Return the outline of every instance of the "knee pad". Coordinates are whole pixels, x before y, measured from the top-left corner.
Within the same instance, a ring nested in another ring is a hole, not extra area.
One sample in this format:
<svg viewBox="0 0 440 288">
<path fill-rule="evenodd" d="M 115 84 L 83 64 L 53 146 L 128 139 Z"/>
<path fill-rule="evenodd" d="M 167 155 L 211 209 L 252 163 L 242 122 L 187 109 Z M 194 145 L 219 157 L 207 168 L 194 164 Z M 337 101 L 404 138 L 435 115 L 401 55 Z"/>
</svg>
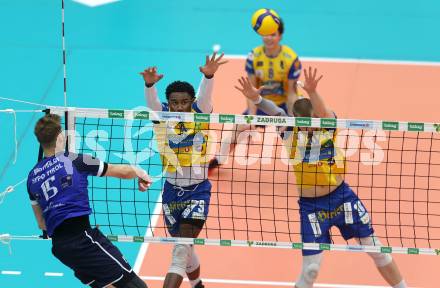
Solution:
<svg viewBox="0 0 440 288">
<path fill-rule="evenodd" d="M 142 280 L 136 275 L 134 275 L 134 277 L 123 287 L 126 288 L 147 288 L 147 287 L 146 283 Z"/>
<path fill-rule="evenodd" d="M 377 267 L 383 267 L 391 263 L 392 261 L 392 257 L 390 254 L 384 253 L 379 253 L 367 252 L 368 255 L 372 258 L 374 262 Z M 371 236 L 357 239 L 357 242 L 362 245 L 369 246 L 382 246 L 382 244 L 378 238 L 373 235 Z"/>
<path fill-rule="evenodd" d="M 172 256 L 172 262 L 168 272 L 177 274 L 183 277 L 187 276 L 186 275 L 186 270 L 187 264 L 189 261 L 189 257 L 191 253 L 191 250 L 190 245 L 178 244 L 176 244 L 173 249 Z"/>
<path fill-rule="evenodd" d="M 320 265 L 322 257 L 322 253 L 317 254 L 308 256 L 303 256 L 303 259 L 302 272 L 299 278 L 295 284 L 297 288 L 312 288 L 315 281 L 317 279 L 320 268 Z"/>
<path fill-rule="evenodd" d="M 193 272 L 200 267 L 200 264 L 198 256 L 195 252 L 194 246 L 192 244 L 189 257 L 189 260 L 186 267 L 186 273 L 191 273 Z"/>
</svg>

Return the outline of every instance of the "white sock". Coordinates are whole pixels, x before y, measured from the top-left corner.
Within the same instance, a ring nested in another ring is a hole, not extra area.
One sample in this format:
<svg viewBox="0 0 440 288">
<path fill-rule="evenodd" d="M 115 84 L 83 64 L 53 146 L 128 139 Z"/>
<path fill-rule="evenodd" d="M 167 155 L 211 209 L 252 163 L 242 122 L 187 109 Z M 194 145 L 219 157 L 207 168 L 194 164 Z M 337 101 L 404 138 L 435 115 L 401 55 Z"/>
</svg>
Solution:
<svg viewBox="0 0 440 288">
<path fill-rule="evenodd" d="M 190 283 L 191 287 L 195 287 L 201 280 L 202 279 L 198 278 L 194 280 L 190 280 Z M 398 288 L 400 288 L 399 286 Z"/>
<path fill-rule="evenodd" d="M 408 287 L 405 281 L 406 280 L 402 280 L 399 284 L 394 285 L 393 288 L 406 288 Z"/>
</svg>

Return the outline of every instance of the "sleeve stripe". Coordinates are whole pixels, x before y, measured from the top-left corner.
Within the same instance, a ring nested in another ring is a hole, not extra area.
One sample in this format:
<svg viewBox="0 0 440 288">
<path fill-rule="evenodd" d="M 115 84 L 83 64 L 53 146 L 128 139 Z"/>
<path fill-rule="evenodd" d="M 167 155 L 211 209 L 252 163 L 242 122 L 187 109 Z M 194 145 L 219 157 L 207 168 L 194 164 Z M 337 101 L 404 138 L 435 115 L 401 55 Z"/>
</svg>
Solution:
<svg viewBox="0 0 440 288">
<path fill-rule="evenodd" d="M 97 174 L 98 177 L 101 177 L 104 169 L 104 163 L 105 162 L 101 161 L 100 160 L 99 167 Z"/>
<path fill-rule="evenodd" d="M 32 203 L 30 204 L 34 206 L 38 205 L 38 202 L 34 200 L 29 201 Z"/>
</svg>

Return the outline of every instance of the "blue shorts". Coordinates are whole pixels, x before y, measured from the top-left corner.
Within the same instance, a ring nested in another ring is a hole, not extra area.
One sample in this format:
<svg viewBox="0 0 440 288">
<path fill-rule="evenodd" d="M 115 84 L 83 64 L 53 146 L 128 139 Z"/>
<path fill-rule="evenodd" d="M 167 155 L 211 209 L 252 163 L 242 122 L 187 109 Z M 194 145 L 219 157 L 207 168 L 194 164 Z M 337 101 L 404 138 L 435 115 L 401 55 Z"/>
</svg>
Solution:
<svg viewBox="0 0 440 288">
<path fill-rule="evenodd" d="M 325 196 L 311 198 L 301 197 L 299 201 L 301 220 L 301 229 L 302 241 L 305 243 L 331 243 L 330 229 L 334 226 L 338 227 L 344 239 L 347 240 L 356 237 L 361 238 L 371 236 L 374 232 L 371 223 L 369 214 L 360 200 L 350 187 L 344 181 L 339 187 L 329 194 Z M 321 253 L 323 251 L 313 250 L 303 250 L 303 255 L 312 255 Z"/>
<path fill-rule="evenodd" d="M 272 116 L 267 114 L 266 113 L 259 109 L 257 109 L 256 114 L 256 115 L 265 116 Z M 286 113 L 287 114 L 288 114 L 287 109 L 287 105 L 288 104 L 284 103 L 278 106 L 278 107 L 282 108 Z M 246 109 L 243 113 L 243 115 L 248 115 L 249 113 L 248 114 L 248 109 Z"/>
<path fill-rule="evenodd" d="M 134 272 L 117 247 L 112 244 L 97 228 L 90 228 L 77 235 L 63 239 L 52 239 L 52 254 L 64 264 L 73 270 L 75 275 L 82 283 L 91 287 L 105 287 L 110 284 L 116 287 L 125 287 L 128 282 L 135 276 Z"/>
<path fill-rule="evenodd" d="M 195 185 L 183 187 L 173 185 L 166 181 L 165 181 L 162 199 L 165 222 L 171 236 L 178 236 L 180 223 L 184 220 L 190 220 L 192 219 L 206 221 L 209 210 L 211 191 L 212 186 L 209 180 L 205 180 L 202 182 Z"/>
</svg>

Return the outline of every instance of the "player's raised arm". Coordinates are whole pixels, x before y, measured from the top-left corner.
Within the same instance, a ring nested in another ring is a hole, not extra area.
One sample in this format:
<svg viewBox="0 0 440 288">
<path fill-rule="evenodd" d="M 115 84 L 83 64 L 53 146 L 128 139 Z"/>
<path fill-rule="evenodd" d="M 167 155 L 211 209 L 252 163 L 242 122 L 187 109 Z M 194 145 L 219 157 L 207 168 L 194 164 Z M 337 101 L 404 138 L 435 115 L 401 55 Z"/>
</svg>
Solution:
<svg viewBox="0 0 440 288">
<path fill-rule="evenodd" d="M 310 67 L 304 70 L 305 80 L 305 84 L 304 82 L 303 88 L 307 93 L 310 98 L 312 105 L 314 113 L 317 117 L 322 118 L 335 118 L 335 114 L 327 107 L 323 99 L 317 91 L 317 87 L 319 82 L 323 77 L 323 75 L 317 76 L 317 69 Z"/>
<path fill-rule="evenodd" d="M 212 107 L 212 101 L 213 79 L 214 75 L 220 66 L 228 62 L 225 60 L 222 61 L 224 54 L 223 52 L 218 58 L 215 51 L 211 57 L 207 56 L 206 57 L 204 66 L 199 67 L 200 72 L 204 74 L 198 89 L 197 96 L 197 105 L 202 112 L 207 113 L 211 113 L 213 108 Z"/>
<path fill-rule="evenodd" d="M 157 68 L 155 67 L 149 67 L 142 72 L 138 74 L 142 75 L 145 83 L 145 96 L 147 107 L 148 107 L 154 111 L 160 111 L 162 110 L 162 106 L 160 101 L 158 97 L 157 90 L 154 84 L 161 80 L 163 78 L 163 74 L 158 74 L 157 72 Z"/>
<path fill-rule="evenodd" d="M 268 115 L 275 116 L 287 116 L 284 110 L 274 104 L 272 101 L 264 99 L 260 94 L 265 87 L 263 86 L 257 89 L 251 82 L 249 78 L 241 77 L 238 81 L 240 85 L 234 87 L 238 90 L 250 101 L 256 105 L 261 110 Z"/>
</svg>

